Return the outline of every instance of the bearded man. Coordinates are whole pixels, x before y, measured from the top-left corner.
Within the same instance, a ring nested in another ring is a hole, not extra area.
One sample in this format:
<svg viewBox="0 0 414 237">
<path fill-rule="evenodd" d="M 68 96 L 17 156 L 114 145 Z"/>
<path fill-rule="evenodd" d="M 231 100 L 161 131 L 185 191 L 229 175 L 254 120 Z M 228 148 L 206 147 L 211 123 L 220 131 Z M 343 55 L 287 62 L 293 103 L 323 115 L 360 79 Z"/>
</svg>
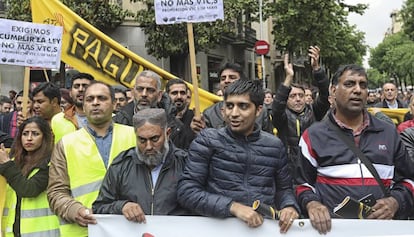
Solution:
<svg viewBox="0 0 414 237">
<path fill-rule="evenodd" d="M 93 205 L 93 212 L 99 214 L 122 214 L 130 221 L 141 223 L 145 223 L 145 215 L 182 215 L 189 214 L 186 210 L 179 205 L 177 201 L 177 181 L 183 170 L 187 153 L 177 147 L 168 139 L 170 130 L 167 125 L 167 117 L 164 109 L 154 108 L 140 110 L 133 116 L 133 123 L 137 140 L 137 146 L 120 153 L 115 159 L 109 168 L 102 184 L 98 197 Z"/>
</svg>

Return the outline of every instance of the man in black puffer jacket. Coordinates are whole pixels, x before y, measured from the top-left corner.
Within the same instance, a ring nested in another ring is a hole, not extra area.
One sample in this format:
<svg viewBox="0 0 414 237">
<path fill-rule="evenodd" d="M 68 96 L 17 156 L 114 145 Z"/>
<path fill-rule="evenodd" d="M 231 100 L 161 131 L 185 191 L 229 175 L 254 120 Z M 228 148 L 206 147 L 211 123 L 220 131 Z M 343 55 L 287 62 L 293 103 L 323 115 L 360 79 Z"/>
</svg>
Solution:
<svg viewBox="0 0 414 237">
<path fill-rule="evenodd" d="M 292 188 L 292 180 L 288 172 L 287 161 L 283 144 L 278 138 L 261 130 L 255 121 L 262 109 L 264 97 L 261 81 L 243 80 L 237 80 L 225 90 L 224 99 L 223 116 L 227 126 L 220 129 L 209 128 L 203 129 L 190 146 L 188 159 L 183 176 L 179 181 L 178 190 L 178 199 L 181 205 L 202 215 L 224 218 L 234 216 L 244 221 L 251 227 L 259 227 L 263 222 L 263 217 L 252 209 L 251 205 L 256 200 L 260 200 L 260 202 L 280 209 L 280 232 L 285 233 L 298 216 L 299 207 L 296 202 Z"/>
<path fill-rule="evenodd" d="M 133 122 L 137 138 L 137 147 L 135 147 L 120 153 L 115 159 L 110 166 L 102 184 L 99 195 L 93 205 L 93 212 L 101 214 L 123 214 L 128 220 L 141 223 L 145 221 L 145 215 L 185 215 L 190 213 L 180 206 L 177 201 L 177 186 L 178 178 L 182 173 L 185 163 L 187 157 L 187 153 L 180 149 L 175 147 L 171 141 L 168 141 L 168 135 L 170 130 L 167 126 L 167 120 L 165 110 L 156 108 L 140 110 L 133 116 Z"/>
</svg>

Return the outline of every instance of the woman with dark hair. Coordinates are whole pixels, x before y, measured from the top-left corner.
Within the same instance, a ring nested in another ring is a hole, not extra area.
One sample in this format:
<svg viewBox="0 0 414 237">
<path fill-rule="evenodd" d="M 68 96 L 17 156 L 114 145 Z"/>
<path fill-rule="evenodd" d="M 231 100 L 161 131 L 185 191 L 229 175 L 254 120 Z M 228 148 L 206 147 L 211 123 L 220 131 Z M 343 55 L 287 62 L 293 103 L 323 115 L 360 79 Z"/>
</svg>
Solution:
<svg viewBox="0 0 414 237">
<path fill-rule="evenodd" d="M 46 189 L 48 184 L 49 168 L 48 164 L 53 147 L 53 138 L 50 126 L 45 120 L 37 116 L 26 119 L 20 126 L 12 148 L 10 158 L 3 144 L 0 145 L 0 174 L 7 178 L 6 199 L 3 212 L 1 230 L 5 237 L 14 236 L 21 236 L 25 234 L 33 234 L 37 236 L 59 236 L 59 223 L 57 218 L 50 210 L 46 194 Z"/>
</svg>

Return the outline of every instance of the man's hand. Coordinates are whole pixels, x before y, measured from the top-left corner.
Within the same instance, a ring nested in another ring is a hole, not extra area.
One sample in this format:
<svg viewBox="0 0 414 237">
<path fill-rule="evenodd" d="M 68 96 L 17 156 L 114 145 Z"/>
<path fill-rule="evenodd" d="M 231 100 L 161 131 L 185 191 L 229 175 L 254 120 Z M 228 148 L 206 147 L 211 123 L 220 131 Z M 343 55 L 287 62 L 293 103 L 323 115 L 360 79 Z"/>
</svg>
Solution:
<svg viewBox="0 0 414 237">
<path fill-rule="evenodd" d="M 280 234 L 281 233 L 285 233 L 288 231 L 295 219 L 297 219 L 299 216 L 295 208 L 291 207 L 287 207 L 280 210 L 279 219 Z"/>
<path fill-rule="evenodd" d="M 375 202 L 377 203 L 372 207 L 373 211 L 367 218 L 370 219 L 392 219 L 399 208 L 399 205 L 397 201 L 394 197 L 388 197 L 386 198 L 379 199 Z"/>
<path fill-rule="evenodd" d="M 146 223 L 145 214 L 139 204 L 131 202 L 128 202 L 123 206 L 122 211 L 123 215 L 125 216 L 127 220 L 140 223 Z"/>
<path fill-rule="evenodd" d="M 290 62 L 289 64 L 289 54 L 285 54 L 284 57 L 284 67 L 286 76 L 284 81 L 283 84 L 288 87 L 291 85 L 293 79 L 294 73 L 293 66 Z"/>
<path fill-rule="evenodd" d="M 328 208 L 324 205 L 317 201 L 310 201 L 306 206 L 308 212 L 309 218 L 313 227 L 321 234 L 325 234 L 331 230 L 331 219 L 330 214 Z"/>
<path fill-rule="evenodd" d="M 96 220 L 92 214 L 93 214 L 91 209 L 88 209 L 84 207 L 83 207 L 79 209 L 76 216 L 75 215 L 75 220 L 80 226 L 87 227 L 89 223 L 90 224 L 95 224 L 97 223 Z"/>
<path fill-rule="evenodd" d="M 3 164 L 9 161 L 10 161 L 9 155 L 3 143 L 1 143 L 0 146 L 0 164 Z"/>
<path fill-rule="evenodd" d="M 230 210 L 231 214 L 242 220 L 247 223 L 248 227 L 256 227 L 261 226 L 264 220 L 263 216 L 257 212 L 251 207 L 235 202 L 234 201 L 231 205 Z"/>
<path fill-rule="evenodd" d="M 206 125 L 203 117 L 201 114 L 201 117 L 198 117 L 194 116 L 190 124 L 190 126 L 194 133 L 198 133 L 203 129 L 207 126 Z"/>
<path fill-rule="evenodd" d="M 314 71 L 318 70 L 320 69 L 319 60 L 320 54 L 320 50 L 318 46 L 310 46 L 309 50 L 307 51 L 309 52 L 308 56 L 310 57 L 311 61 L 311 65 Z"/>
</svg>

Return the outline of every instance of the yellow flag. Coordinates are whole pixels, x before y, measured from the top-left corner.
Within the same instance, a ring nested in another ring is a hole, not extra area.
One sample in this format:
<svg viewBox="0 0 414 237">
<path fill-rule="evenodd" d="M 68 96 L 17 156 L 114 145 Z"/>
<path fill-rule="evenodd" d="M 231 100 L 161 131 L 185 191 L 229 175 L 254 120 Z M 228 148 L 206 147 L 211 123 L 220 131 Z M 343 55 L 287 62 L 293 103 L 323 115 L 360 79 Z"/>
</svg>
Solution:
<svg viewBox="0 0 414 237">
<path fill-rule="evenodd" d="M 142 58 L 109 37 L 81 18 L 58 0 L 31 0 L 31 5 L 33 22 L 63 26 L 62 52 L 61 59 L 65 62 L 79 71 L 89 73 L 94 76 L 96 80 L 102 81 L 112 85 L 115 84 L 122 84 L 130 88 L 134 86 L 136 75 L 146 69 L 154 71 L 166 79 L 176 78 L 177 77 L 151 63 Z M 204 90 L 199 90 L 201 112 L 210 105 L 220 100 L 220 98 Z M 192 90 L 192 85 L 188 83 L 189 86 Z"/>
</svg>

